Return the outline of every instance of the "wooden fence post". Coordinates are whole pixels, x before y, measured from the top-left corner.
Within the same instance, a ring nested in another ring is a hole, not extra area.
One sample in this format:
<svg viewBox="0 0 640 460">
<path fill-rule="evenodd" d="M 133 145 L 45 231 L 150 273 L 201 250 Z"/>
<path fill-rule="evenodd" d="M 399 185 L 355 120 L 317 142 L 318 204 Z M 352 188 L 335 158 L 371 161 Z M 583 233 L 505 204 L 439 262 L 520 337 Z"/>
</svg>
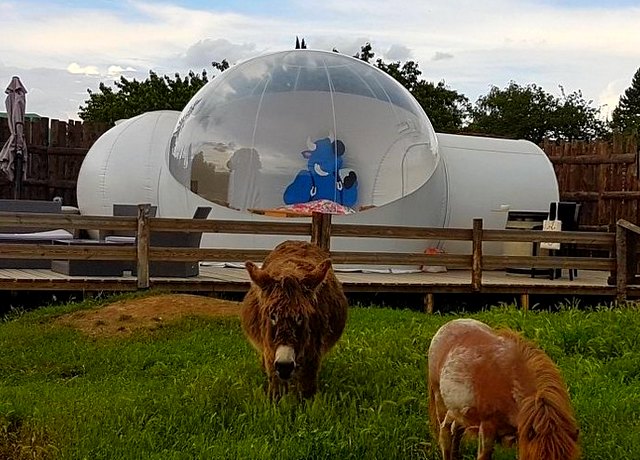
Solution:
<svg viewBox="0 0 640 460">
<path fill-rule="evenodd" d="M 628 253 L 627 248 L 627 230 L 618 223 L 616 226 L 616 302 L 622 302 L 626 301 L 627 273 L 627 266 L 628 268 L 627 257 Z"/>
<path fill-rule="evenodd" d="M 629 228 L 627 242 L 627 268 L 628 284 L 636 284 L 638 272 L 638 248 L 640 237 L 640 229 L 637 225 L 627 222 Z"/>
<path fill-rule="evenodd" d="M 627 284 L 638 284 L 640 280 L 638 276 L 638 266 L 640 262 L 638 258 L 638 248 L 640 240 L 640 234 L 633 232 L 628 232 L 627 245 Z"/>
<path fill-rule="evenodd" d="M 482 249 L 483 227 L 483 220 L 480 218 L 473 218 L 472 245 L 472 288 L 474 292 L 478 292 L 481 290 L 482 278 Z"/>
<path fill-rule="evenodd" d="M 431 315 L 434 311 L 435 303 L 434 294 L 430 292 L 425 295 L 425 312 Z"/>
<path fill-rule="evenodd" d="M 149 255 L 150 237 L 149 220 L 151 205 L 149 204 L 138 204 L 137 229 L 137 236 L 136 240 L 137 252 L 137 285 L 138 289 L 148 289 L 150 285 L 149 274 Z"/>
<path fill-rule="evenodd" d="M 624 219 L 619 219 L 616 224 L 616 293 L 618 301 L 626 301 L 626 290 L 628 285 L 634 285 L 640 282 L 638 275 L 638 246 L 640 235 L 640 227 Z"/>
<path fill-rule="evenodd" d="M 328 251 L 330 250 L 331 230 L 331 214 L 327 214 L 316 212 L 312 212 L 311 243 L 316 245 Z"/>
</svg>

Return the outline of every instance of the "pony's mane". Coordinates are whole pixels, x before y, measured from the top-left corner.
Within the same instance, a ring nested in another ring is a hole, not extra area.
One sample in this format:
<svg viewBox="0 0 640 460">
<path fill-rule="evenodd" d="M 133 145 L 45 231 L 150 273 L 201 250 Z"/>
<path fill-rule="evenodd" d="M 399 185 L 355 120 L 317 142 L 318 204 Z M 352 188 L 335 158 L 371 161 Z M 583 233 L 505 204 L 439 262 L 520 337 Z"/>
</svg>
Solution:
<svg viewBox="0 0 640 460">
<path fill-rule="evenodd" d="M 293 274 L 287 274 L 276 280 L 276 284 L 278 288 L 282 293 L 282 296 L 289 300 L 294 300 L 300 298 L 301 295 L 308 296 L 309 291 L 302 286 L 300 277 Z"/>
<path fill-rule="evenodd" d="M 286 305 L 290 308 L 299 308 L 301 312 L 306 312 L 316 301 L 316 297 L 315 293 L 304 288 L 301 284 L 299 275 L 291 272 L 279 276 L 273 279 L 273 283 L 269 291 L 270 305 Z"/>
<path fill-rule="evenodd" d="M 549 460 L 558 459 L 570 459 L 577 458 L 579 451 L 577 443 L 578 429 L 571 405 L 567 388 L 555 363 L 537 346 L 520 335 L 510 330 L 500 330 L 498 335 L 514 342 L 518 352 L 533 375 L 536 391 L 534 395 L 524 398 L 518 417 L 519 446 L 520 452 L 519 458 L 523 460 L 544 458 Z"/>
<path fill-rule="evenodd" d="M 536 345 L 519 334 L 513 331 L 505 329 L 497 332 L 498 335 L 514 342 L 518 353 L 526 364 L 535 377 L 535 385 L 539 394 L 555 394 L 568 399 L 568 395 L 565 384 L 561 377 L 559 370 L 553 361 L 549 358 L 547 354 Z"/>
</svg>

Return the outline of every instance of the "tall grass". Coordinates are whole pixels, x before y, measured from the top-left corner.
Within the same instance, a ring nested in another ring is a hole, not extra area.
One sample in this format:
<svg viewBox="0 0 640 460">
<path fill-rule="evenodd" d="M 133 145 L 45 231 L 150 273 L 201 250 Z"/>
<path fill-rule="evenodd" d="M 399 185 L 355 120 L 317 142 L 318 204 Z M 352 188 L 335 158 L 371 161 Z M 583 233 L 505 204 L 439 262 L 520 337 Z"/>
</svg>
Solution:
<svg viewBox="0 0 640 460">
<path fill-rule="evenodd" d="M 11 318 L 0 325 L 0 458 L 73 459 L 160 459 L 229 458 L 274 459 L 436 459 L 440 457 L 428 430 L 426 387 L 426 350 L 436 329 L 455 315 L 428 315 L 408 310 L 353 307 L 341 342 L 324 363 L 320 378 L 320 391 L 314 399 L 302 403 L 289 396 L 276 405 L 266 398 L 258 357 L 244 339 L 237 318 L 188 318 L 151 333 L 140 333 L 125 339 L 90 339 L 69 328 L 57 325 L 53 320 L 62 313 L 95 305 L 82 304 L 43 308 Z M 567 382 L 581 427 L 581 443 L 585 459 L 640 459 L 640 312 L 635 308 L 582 311 L 570 307 L 554 313 L 532 312 L 525 314 L 509 306 L 470 315 L 490 324 L 515 328 L 540 344 L 559 365 Z M 514 451 L 504 450 L 497 453 L 496 459 L 514 458 Z M 465 449 L 465 459 L 474 459 L 474 447 L 470 442 Z"/>
</svg>

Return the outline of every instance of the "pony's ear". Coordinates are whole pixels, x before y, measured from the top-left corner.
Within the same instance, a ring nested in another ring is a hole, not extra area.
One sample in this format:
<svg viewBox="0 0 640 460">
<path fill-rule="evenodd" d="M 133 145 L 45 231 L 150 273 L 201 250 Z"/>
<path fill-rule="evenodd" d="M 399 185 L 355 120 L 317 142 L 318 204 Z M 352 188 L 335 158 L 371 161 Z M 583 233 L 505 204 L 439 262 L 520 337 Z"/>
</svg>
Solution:
<svg viewBox="0 0 640 460">
<path fill-rule="evenodd" d="M 345 147 L 344 143 L 340 140 L 336 140 L 335 143 L 335 151 L 337 155 L 338 156 L 339 156 L 343 155 L 345 151 Z"/>
<path fill-rule="evenodd" d="M 303 278 L 302 283 L 306 288 L 310 290 L 314 290 L 324 281 L 331 266 L 331 259 L 325 259 L 311 272 Z"/>
<path fill-rule="evenodd" d="M 252 281 L 262 290 L 266 289 L 273 281 L 270 275 L 265 271 L 260 268 L 254 263 L 250 261 L 245 262 L 245 266 L 247 270 Z"/>
</svg>

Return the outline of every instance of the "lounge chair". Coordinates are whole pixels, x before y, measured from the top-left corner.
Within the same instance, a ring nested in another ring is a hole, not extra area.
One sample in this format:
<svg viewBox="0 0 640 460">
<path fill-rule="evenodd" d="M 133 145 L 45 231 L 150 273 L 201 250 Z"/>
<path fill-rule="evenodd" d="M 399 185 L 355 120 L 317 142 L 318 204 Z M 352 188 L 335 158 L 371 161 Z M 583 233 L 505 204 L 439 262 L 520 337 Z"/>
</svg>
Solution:
<svg viewBox="0 0 640 460">
<path fill-rule="evenodd" d="M 193 248 L 198 248 L 200 245 L 202 234 L 201 232 L 151 232 L 150 237 L 150 246 L 158 247 Z M 199 261 L 176 262 L 168 261 L 150 261 L 149 275 L 153 277 L 186 277 L 197 276 L 199 273 Z M 112 235 L 105 237 L 105 243 L 135 244 L 135 236 L 119 235 Z M 198 207 L 193 215 L 193 219 L 206 219 L 211 211 L 211 207 Z M 121 208 L 119 212 L 133 213 L 132 208 Z M 135 272 L 137 268 L 132 261 L 131 271 Z M 137 215 L 137 206 L 134 207 Z"/>
<path fill-rule="evenodd" d="M 73 240 L 73 234 L 65 229 L 44 228 L 10 227 L 0 228 L 0 243 L 5 244 L 52 244 L 56 241 L 63 240 Z M 60 201 L 20 200 L 0 199 L 0 212 L 13 213 L 62 213 L 62 206 Z M 0 268 L 51 268 L 51 260 L 45 259 L 0 259 Z"/>
</svg>

